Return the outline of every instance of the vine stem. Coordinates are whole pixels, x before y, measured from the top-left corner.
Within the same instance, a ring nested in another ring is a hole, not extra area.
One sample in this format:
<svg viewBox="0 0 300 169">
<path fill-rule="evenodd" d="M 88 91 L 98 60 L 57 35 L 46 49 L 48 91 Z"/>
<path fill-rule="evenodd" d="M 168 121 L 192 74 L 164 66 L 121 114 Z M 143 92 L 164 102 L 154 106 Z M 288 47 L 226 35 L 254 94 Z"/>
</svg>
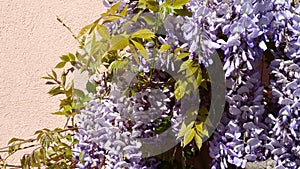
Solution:
<svg viewBox="0 0 300 169">
<path fill-rule="evenodd" d="M 30 139 L 26 140 L 22 142 L 14 144 L 13 145 L 0 148 L 0 150 L 8 149 L 9 148 L 13 146 L 19 145 L 32 142 L 36 141 L 36 139 Z M 0 151 L 0 152 L 4 152 L 2 151 Z"/>
<path fill-rule="evenodd" d="M 0 164 L 0 166 L 5 167 L 3 166 L 7 167 L 20 168 L 21 168 L 23 167 L 19 165 L 5 164 Z"/>
</svg>

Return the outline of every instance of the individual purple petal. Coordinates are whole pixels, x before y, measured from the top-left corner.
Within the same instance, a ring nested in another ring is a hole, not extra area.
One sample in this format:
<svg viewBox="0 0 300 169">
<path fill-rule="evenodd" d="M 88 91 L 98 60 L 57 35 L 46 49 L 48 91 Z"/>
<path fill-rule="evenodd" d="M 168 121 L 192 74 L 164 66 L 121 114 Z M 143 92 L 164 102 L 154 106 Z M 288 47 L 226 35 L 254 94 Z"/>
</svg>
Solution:
<svg viewBox="0 0 300 169">
<path fill-rule="evenodd" d="M 249 161 L 255 161 L 257 157 L 255 154 L 248 154 L 243 157 Z"/>
<path fill-rule="evenodd" d="M 236 115 L 240 115 L 241 113 L 241 112 L 238 108 L 234 107 L 230 107 L 229 109 L 229 113 L 236 116 Z"/>
<path fill-rule="evenodd" d="M 255 145 L 260 144 L 260 140 L 256 138 L 250 138 L 247 142 L 247 144 L 251 145 L 249 146 L 254 146 Z"/>
</svg>

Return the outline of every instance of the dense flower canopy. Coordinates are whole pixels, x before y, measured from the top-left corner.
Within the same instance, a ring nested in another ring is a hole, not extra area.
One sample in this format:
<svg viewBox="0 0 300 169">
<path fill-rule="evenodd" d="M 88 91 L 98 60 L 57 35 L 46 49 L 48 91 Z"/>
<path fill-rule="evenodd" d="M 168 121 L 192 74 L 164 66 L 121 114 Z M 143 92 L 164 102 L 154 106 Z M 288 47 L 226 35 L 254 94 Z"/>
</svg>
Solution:
<svg viewBox="0 0 300 169">
<path fill-rule="evenodd" d="M 94 80 L 98 85 L 96 94 L 92 95 L 90 100 L 80 112 L 78 116 L 78 122 L 79 131 L 77 135 L 79 143 L 74 150 L 78 163 L 77 168 L 89 168 L 103 166 L 107 168 L 157 168 L 162 161 L 156 157 L 143 158 L 141 151 L 142 143 L 134 139 L 142 137 L 155 137 L 161 133 L 157 130 L 164 125 L 172 128 L 173 133 L 178 136 L 180 125 L 185 118 L 180 107 L 180 101 L 175 99 L 176 89 L 167 83 L 171 76 L 165 72 L 179 69 L 176 65 L 176 59 L 164 51 L 159 51 L 154 47 L 158 45 L 169 45 L 170 50 L 174 52 L 178 48 L 186 48 L 188 53 L 184 61 L 189 60 L 204 69 L 213 63 L 212 54 L 217 51 L 223 64 L 226 86 L 226 105 L 220 122 L 209 140 L 209 154 L 212 159 L 211 168 L 216 169 L 225 169 L 232 165 L 238 167 L 245 168 L 247 162 L 262 161 L 273 159 L 276 163 L 276 169 L 283 169 L 287 168 L 296 169 L 300 166 L 300 34 L 300 4 L 290 0 L 191 0 L 183 6 L 188 14 L 184 15 L 173 13 L 167 10 L 162 14 L 164 35 L 157 33 L 157 41 L 144 43 L 148 58 L 139 56 L 140 65 L 133 67 L 144 75 L 151 75 L 153 83 L 140 87 L 138 91 L 132 95 L 123 96 L 126 87 L 134 84 L 130 79 L 122 84 L 107 80 L 109 76 L 105 73 L 94 75 Z M 126 18 L 105 24 L 111 34 L 121 34 L 125 32 L 136 32 L 136 25 L 124 30 L 119 26 L 125 24 L 131 19 Z M 118 7 L 119 11 L 127 7 L 129 14 L 137 14 L 139 1 L 123 0 Z M 103 0 L 105 7 L 109 8 L 120 1 L 114 0 Z M 211 103 L 201 98 L 201 106 Z M 166 0 L 153 1 L 162 6 Z M 265 75 L 265 70 L 270 71 L 270 75 Z M 124 75 L 135 79 L 134 75 Z M 142 27 L 152 29 L 149 25 Z M 108 90 L 110 95 L 104 95 Z M 134 51 L 128 50 L 129 55 Z M 153 71 L 153 67 L 160 70 Z"/>
</svg>

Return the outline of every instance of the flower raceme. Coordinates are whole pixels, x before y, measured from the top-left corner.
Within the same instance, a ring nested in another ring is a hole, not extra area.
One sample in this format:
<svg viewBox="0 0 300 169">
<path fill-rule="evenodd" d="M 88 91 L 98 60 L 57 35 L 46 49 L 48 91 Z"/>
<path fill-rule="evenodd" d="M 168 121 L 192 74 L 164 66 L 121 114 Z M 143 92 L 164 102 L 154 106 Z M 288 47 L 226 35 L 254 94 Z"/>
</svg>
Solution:
<svg viewBox="0 0 300 169">
<path fill-rule="evenodd" d="M 271 159 L 275 161 L 277 169 L 289 168 L 296 169 L 300 166 L 300 130 L 300 111 L 300 25 L 300 4 L 295 1 L 287 0 L 191 0 L 180 8 L 164 6 L 167 2 L 162 0 L 157 1 L 151 0 L 152 4 L 156 4 L 158 8 L 148 5 L 144 5 L 142 0 L 138 1 L 124 0 L 120 2 L 119 10 L 127 8 L 128 13 L 133 14 L 140 12 L 140 8 L 146 6 L 146 10 L 153 13 L 157 12 L 164 22 L 157 29 L 164 29 L 165 35 L 157 34 L 154 42 L 145 42 L 144 48 L 149 58 L 139 57 L 140 64 L 137 68 L 138 72 L 148 75 L 157 80 L 158 84 L 166 84 L 169 78 L 163 71 L 176 68 L 171 56 L 165 56 L 164 52 L 156 53 L 155 47 L 163 45 L 168 46 L 167 50 L 175 52 L 177 48 L 185 49 L 186 55 L 179 59 L 192 61 L 204 68 L 212 64 L 212 53 L 217 52 L 223 63 L 226 85 L 226 104 L 222 118 L 209 142 L 209 154 L 212 159 L 210 168 L 219 169 L 228 168 L 232 165 L 238 167 L 245 168 L 247 162 L 264 161 Z M 169 118 L 168 124 L 172 127 L 175 133 L 179 131 L 180 124 L 185 117 L 178 110 L 178 102 L 174 101 L 175 89 L 164 85 L 154 87 L 147 84 L 130 96 L 124 98 L 122 87 L 111 83 L 109 88 L 102 88 L 108 90 L 113 95 L 100 99 L 97 94 L 93 96 L 78 116 L 78 122 L 79 131 L 77 135 L 79 142 L 73 153 L 78 161 L 78 168 L 89 168 L 103 166 L 107 168 L 157 168 L 162 161 L 156 157 L 142 158 L 140 149 L 142 143 L 133 139 L 140 137 L 152 137 L 158 134 L 157 129 Z M 120 25 L 128 21 L 119 20 L 106 25 L 112 35 L 114 31 L 119 33 L 133 31 L 135 26 L 126 30 L 116 29 Z M 104 0 L 104 5 L 108 8 L 120 1 Z M 264 72 L 267 66 L 271 71 L 270 77 L 265 77 Z M 153 66 L 163 68 L 162 71 L 153 71 Z M 262 83 L 262 78 L 269 78 L 269 84 Z M 157 119 L 152 121 L 146 118 Z M 206 104 L 204 100 L 201 104 Z"/>
</svg>

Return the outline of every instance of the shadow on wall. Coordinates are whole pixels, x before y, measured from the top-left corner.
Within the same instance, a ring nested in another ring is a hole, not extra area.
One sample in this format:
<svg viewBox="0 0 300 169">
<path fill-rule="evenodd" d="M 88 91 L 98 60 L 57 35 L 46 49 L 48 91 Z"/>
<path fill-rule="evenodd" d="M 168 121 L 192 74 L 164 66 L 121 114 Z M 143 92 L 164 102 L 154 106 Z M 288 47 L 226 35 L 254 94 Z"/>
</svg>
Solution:
<svg viewBox="0 0 300 169">
<path fill-rule="evenodd" d="M 93 0 L 83 1 L 79 0 L 67 1 L 54 0 L 50 1 L 33 1 L 16 0 L 12 1 L 0 1 L 0 73 L 0 94 L 1 98 L 0 103 L 0 143 L 1 147 L 6 146 L 9 139 L 13 137 L 19 137 L 26 138 L 33 135 L 34 131 L 42 128 L 46 128 L 64 127 L 65 119 L 49 114 L 58 110 L 59 102 L 59 98 L 51 97 L 46 93 L 50 87 L 45 85 L 45 80 L 40 78 L 51 70 L 59 60 L 59 56 L 67 53 L 76 51 L 78 45 L 66 28 L 61 25 L 56 19 L 57 15 L 77 33 L 80 28 L 96 19 L 100 13 L 104 11 L 101 0 Z M 12 163 L 18 163 L 21 153 L 12 159 Z"/>
</svg>

